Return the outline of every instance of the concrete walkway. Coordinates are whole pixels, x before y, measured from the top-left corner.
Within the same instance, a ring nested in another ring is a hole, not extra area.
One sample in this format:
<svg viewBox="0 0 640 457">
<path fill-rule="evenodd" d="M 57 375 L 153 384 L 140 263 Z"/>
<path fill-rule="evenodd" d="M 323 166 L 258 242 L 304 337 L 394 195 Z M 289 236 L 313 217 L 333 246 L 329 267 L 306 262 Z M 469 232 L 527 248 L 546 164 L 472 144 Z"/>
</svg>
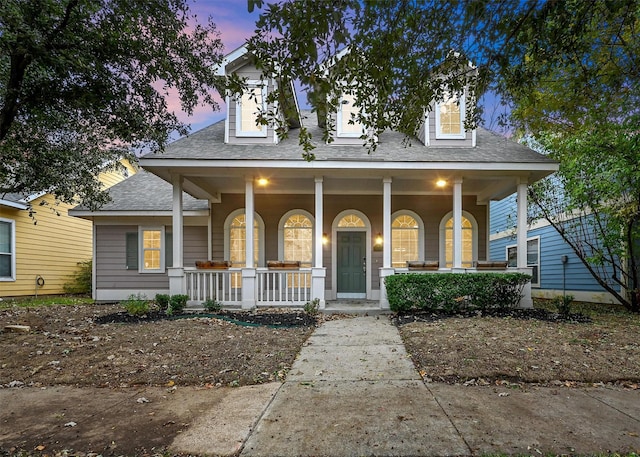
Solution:
<svg viewBox="0 0 640 457">
<path fill-rule="evenodd" d="M 406 352 L 397 330 L 385 316 L 329 321 L 317 329 L 299 355 L 289 374 L 246 441 L 240 456 L 413 456 L 478 455 L 492 452 L 532 454 L 543 453 L 592 453 L 612 451 L 640 451 L 640 392 L 599 389 L 584 390 L 539 388 L 525 392 L 499 387 L 466 387 L 423 383 Z"/>
</svg>

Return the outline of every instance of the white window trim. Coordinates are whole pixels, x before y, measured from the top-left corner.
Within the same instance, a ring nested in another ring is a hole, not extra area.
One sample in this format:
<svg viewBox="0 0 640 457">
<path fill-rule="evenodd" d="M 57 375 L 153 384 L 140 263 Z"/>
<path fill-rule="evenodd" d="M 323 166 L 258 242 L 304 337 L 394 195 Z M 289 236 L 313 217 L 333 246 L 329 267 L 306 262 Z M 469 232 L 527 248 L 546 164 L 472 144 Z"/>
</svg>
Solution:
<svg viewBox="0 0 640 457">
<path fill-rule="evenodd" d="M 11 219 L 0 218 L 0 222 L 10 223 L 11 239 L 10 253 L 11 257 L 11 276 L 0 277 L 0 282 L 16 282 L 16 239 L 15 235 L 16 231 L 15 229 L 16 225 L 15 221 Z"/>
<path fill-rule="evenodd" d="M 417 222 L 418 226 L 418 257 L 417 261 L 424 261 L 425 243 L 425 236 L 424 223 L 421 217 L 416 213 L 410 210 L 398 210 L 392 214 L 391 219 L 392 226 L 396 218 L 405 215 L 412 217 Z M 391 246 L 392 252 L 392 264 L 393 262 L 393 245 Z M 392 235 L 393 233 L 393 225 L 391 228 Z M 392 238 L 393 241 L 393 235 Z"/>
<path fill-rule="evenodd" d="M 257 267 L 266 265 L 265 258 L 265 248 L 264 250 L 265 242 L 264 238 L 265 230 L 265 225 L 263 220 L 259 214 L 254 211 L 254 219 L 258 226 L 258 247 L 259 251 L 258 256 L 258 262 L 256 266 Z M 224 221 L 224 260 L 230 260 L 230 227 L 235 217 L 241 214 L 245 214 L 245 208 L 241 208 L 231 212 Z M 246 265 L 246 258 L 245 263 Z"/>
<path fill-rule="evenodd" d="M 347 133 L 342 131 L 343 117 L 344 116 L 342 108 L 343 106 L 344 94 L 340 96 L 339 103 L 337 111 L 336 126 L 336 134 L 338 138 L 359 138 L 365 134 L 366 130 L 363 125 L 360 133 L 354 132 L 356 133 L 350 132 Z M 349 122 L 350 118 L 346 120 Z M 355 118 L 353 122 L 356 122 Z"/>
<path fill-rule="evenodd" d="M 165 237 L 165 226 L 138 226 L 138 269 L 139 273 L 165 273 L 165 258 L 166 254 Z M 144 237 L 143 235 L 145 231 L 160 231 L 161 235 L 160 242 L 161 242 L 160 253 L 160 268 L 156 269 L 147 269 L 144 265 Z"/>
<path fill-rule="evenodd" d="M 440 117 L 440 108 L 441 102 L 437 102 L 435 106 L 435 135 L 436 139 L 466 139 L 466 132 L 464 127 L 466 108 L 465 110 L 466 102 L 465 100 L 466 98 L 464 93 L 459 96 L 460 118 L 460 134 L 446 134 L 441 132 Z"/>
<path fill-rule="evenodd" d="M 439 260 L 441 268 L 451 268 L 446 266 L 446 224 L 453 216 L 453 212 L 450 211 L 441 219 L 439 227 Z M 472 262 L 478 259 L 478 224 L 474 216 L 470 213 L 463 210 L 462 212 L 462 216 L 468 219 L 472 226 Z"/>
<path fill-rule="evenodd" d="M 236 137 L 247 137 L 262 138 L 267 137 L 267 126 L 263 124 L 260 132 L 251 131 L 249 132 L 241 130 L 242 122 L 242 110 L 241 105 L 242 95 L 235 98 L 236 106 Z M 267 86 L 265 82 L 258 80 L 250 80 L 246 82 L 249 89 L 257 88 L 261 88 L 262 92 L 262 112 L 266 114 L 266 108 Z"/>
<path fill-rule="evenodd" d="M 312 251 L 311 266 L 315 265 L 315 220 L 313 216 L 308 211 L 301 209 L 295 209 L 289 211 L 283 215 L 279 222 L 278 231 L 278 253 L 279 259 L 284 260 L 284 225 L 291 216 L 300 214 L 305 216 L 311 221 L 312 227 L 311 226 L 312 234 Z"/>
<path fill-rule="evenodd" d="M 540 287 L 541 281 L 541 268 L 540 245 L 540 236 L 531 237 L 526 240 L 528 245 L 529 241 L 537 240 L 537 254 L 538 262 L 535 264 L 530 265 L 527 261 L 527 267 L 534 266 L 534 265 L 538 267 L 537 282 L 531 282 L 531 287 Z M 508 262 L 509 256 L 509 249 L 516 249 L 516 259 L 517 257 L 517 244 L 512 244 L 505 246 L 505 258 Z"/>
</svg>

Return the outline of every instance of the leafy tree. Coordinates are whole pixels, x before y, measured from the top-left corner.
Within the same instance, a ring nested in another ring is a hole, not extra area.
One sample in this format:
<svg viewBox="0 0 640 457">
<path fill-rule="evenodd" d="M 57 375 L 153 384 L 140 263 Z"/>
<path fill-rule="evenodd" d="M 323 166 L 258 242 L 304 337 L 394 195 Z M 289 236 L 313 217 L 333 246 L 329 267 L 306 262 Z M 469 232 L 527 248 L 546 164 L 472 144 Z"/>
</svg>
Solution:
<svg viewBox="0 0 640 457">
<path fill-rule="evenodd" d="M 197 24 L 185 0 L 126 1 L 122 0 L 5 0 L 0 3 L 0 196 L 10 192 L 26 195 L 42 192 L 52 193 L 61 201 L 72 203 L 78 199 L 94 209 L 109 198 L 95 179 L 99 171 L 123 157 L 133 158 L 136 152 L 144 150 L 162 150 L 172 132 L 187 134 L 187 127 L 168 106 L 165 96 L 171 92 L 179 95 L 182 110 L 190 114 L 199 102 L 217 108 L 210 90 L 216 83 L 213 67 L 220 61 L 222 46 L 213 23 Z"/>
<path fill-rule="evenodd" d="M 532 195 L 540 210 L 538 215 L 549 219 L 583 260 L 596 279 L 630 309 L 639 312 L 638 259 L 640 180 L 638 165 L 640 41 L 640 2 L 636 0 L 548 0 L 439 1 L 389 0 L 282 1 L 267 5 L 261 0 L 248 0 L 249 9 L 262 8 L 255 35 L 249 45 L 268 74 L 283 74 L 300 81 L 314 109 L 320 113 L 337 109 L 338 98 L 333 95 L 348 87 L 367 116 L 358 118 L 379 132 L 392 127 L 412 138 L 433 101 L 469 86 L 471 99 L 493 89 L 512 107 L 509 123 L 518 134 L 534 135 L 562 164 L 557 178 L 563 186 L 542 183 Z M 468 128 L 477 124 L 482 113 L 468 102 L 466 120 Z M 313 145 L 306 130 L 300 133 L 306 159 L 313 159 Z M 351 50 L 339 62 L 331 59 L 343 47 Z M 578 211 L 583 215 L 569 224 L 564 216 Z M 612 285 L 619 284 L 627 293 L 618 293 Z M 544 193 L 561 189 L 561 194 Z M 583 220 L 588 226 L 575 224 Z"/>
</svg>

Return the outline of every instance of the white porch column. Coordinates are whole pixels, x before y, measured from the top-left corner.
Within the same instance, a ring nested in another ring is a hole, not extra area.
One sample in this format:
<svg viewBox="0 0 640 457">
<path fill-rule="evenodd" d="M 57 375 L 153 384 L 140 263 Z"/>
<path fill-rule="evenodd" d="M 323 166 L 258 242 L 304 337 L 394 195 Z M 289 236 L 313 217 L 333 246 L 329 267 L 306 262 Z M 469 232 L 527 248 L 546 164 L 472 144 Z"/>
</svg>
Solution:
<svg viewBox="0 0 640 457">
<path fill-rule="evenodd" d="M 245 177 L 245 266 L 242 270 L 242 309 L 251 309 L 255 307 L 256 303 L 256 274 L 254 258 L 254 223 L 255 219 L 254 214 L 254 198 L 253 177 Z"/>
<path fill-rule="evenodd" d="M 170 295 L 184 294 L 186 291 L 186 287 L 183 264 L 183 177 L 175 174 L 172 178 L 173 191 L 172 196 L 172 244 L 173 262 L 172 266 L 167 268 L 169 280 Z"/>
<path fill-rule="evenodd" d="M 380 279 L 380 308 L 385 309 L 389 309 L 389 304 L 387 298 L 385 282 L 386 277 L 394 274 L 394 269 L 392 268 L 391 223 L 391 193 L 392 177 L 384 177 L 383 182 L 383 263 L 379 271 Z"/>
<path fill-rule="evenodd" d="M 323 229 L 324 225 L 323 206 L 323 176 L 315 177 L 315 228 L 314 265 L 312 269 L 312 274 L 311 295 L 312 299 L 319 299 L 319 303 L 320 309 L 324 309 L 326 305 L 325 296 L 325 287 L 326 269 L 323 265 Z"/>
<path fill-rule="evenodd" d="M 462 224 L 461 226 L 462 218 L 462 183 L 463 181 L 461 177 L 457 177 L 454 179 L 453 192 L 453 218 L 452 225 L 453 223 L 452 231 L 453 259 L 452 270 L 462 270 Z"/>
<path fill-rule="evenodd" d="M 530 275 L 533 269 L 527 267 L 527 190 L 528 182 L 525 178 L 521 178 L 518 183 L 517 188 L 517 267 L 518 271 Z M 533 306 L 531 295 L 531 283 L 529 282 L 523 290 L 523 297 L 520 302 L 520 307 L 529 308 Z"/>
</svg>

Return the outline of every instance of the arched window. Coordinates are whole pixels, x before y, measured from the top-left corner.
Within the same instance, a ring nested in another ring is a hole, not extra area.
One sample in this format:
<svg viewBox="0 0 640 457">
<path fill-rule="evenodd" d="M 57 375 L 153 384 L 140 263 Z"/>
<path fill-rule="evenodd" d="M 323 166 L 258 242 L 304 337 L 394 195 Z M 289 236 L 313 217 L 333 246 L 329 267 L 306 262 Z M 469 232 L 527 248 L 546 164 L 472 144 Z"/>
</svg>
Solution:
<svg viewBox="0 0 640 457">
<path fill-rule="evenodd" d="M 313 260 L 313 222 L 311 216 L 304 211 L 300 210 L 293 210 L 286 214 L 281 221 L 281 258 L 286 261 L 300 261 L 302 267 L 311 267 Z"/>
<path fill-rule="evenodd" d="M 342 228 L 351 227 L 364 227 L 366 226 L 364 222 L 360 217 L 355 214 L 348 214 L 342 218 L 338 223 L 338 227 Z"/>
<path fill-rule="evenodd" d="M 246 218 L 244 209 L 240 209 L 235 211 L 228 216 L 225 225 L 225 259 L 231 261 L 233 267 L 237 268 L 246 266 L 246 261 L 245 257 L 246 251 Z M 264 225 L 259 215 L 255 214 L 254 219 L 254 263 L 256 266 L 264 262 L 262 248 L 263 240 Z"/>
<path fill-rule="evenodd" d="M 423 229 L 422 223 L 418 216 L 407 211 L 403 211 L 392 220 L 391 232 L 392 266 L 398 268 L 406 267 L 408 261 L 422 260 L 424 249 L 421 244 Z"/>
<path fill-rule="evenodd" d="M 461 222 L 462 228 L 462 267 L 470 269 L 473 265 L 473 260 L 477 258 L 477 223 L 471 214 L 464 211 Z M 448 268 L 453 267 L 453 218 L 451 212 L 443 220 L 440 225 L 441 241 L 441 262 Z"/>
</svg>

